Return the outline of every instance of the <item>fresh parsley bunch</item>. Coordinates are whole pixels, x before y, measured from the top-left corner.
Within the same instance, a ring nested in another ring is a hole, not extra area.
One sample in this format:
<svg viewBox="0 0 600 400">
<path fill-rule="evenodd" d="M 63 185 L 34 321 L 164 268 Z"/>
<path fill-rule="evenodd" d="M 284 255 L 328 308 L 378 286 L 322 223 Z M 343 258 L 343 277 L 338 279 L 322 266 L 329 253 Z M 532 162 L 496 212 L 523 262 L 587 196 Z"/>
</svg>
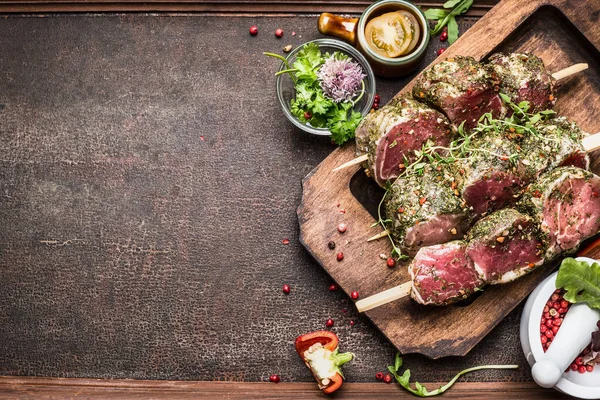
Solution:
<svg viewBox="0 0 600 400">
<path fill-rule="evenodd" d="M 354 106 L 364 94 L 364 76 L 361 66 L 342 53 L 338 52 L 322 54 L 317 44 L 308 42 L 298 53 L 292 66 L 288 66 L 286 58 L 276 54 L 268 53 L 263 54 L 281 59 L 286 63 L 286 68 L 275 75 L 289 73 L 295 83 L 296 96 L 290 103 L 291 113 L 301 122 L 317 128 L 325 128 L 329 130 L 333 142 L 340 145 L 353 138 L 355 129 L 362 119 L 361 113 L 353 110 Z"/>
<path fill-rule="evenodd" d="M 436 20 L 438 21 L 435 27 L 429 32 L 433 35 L 440 33 L 444 26 L 448 25 L 448 41 L 450 45 L 458 39 L 459 31 L 458 25 L 455 17 L 467 11 L 473 3 L 473 0 L 449 0 L 443 5 L 444 9 L 430 9 L 425 12 L 426 18 L 430 20 Z"/>
</svg>

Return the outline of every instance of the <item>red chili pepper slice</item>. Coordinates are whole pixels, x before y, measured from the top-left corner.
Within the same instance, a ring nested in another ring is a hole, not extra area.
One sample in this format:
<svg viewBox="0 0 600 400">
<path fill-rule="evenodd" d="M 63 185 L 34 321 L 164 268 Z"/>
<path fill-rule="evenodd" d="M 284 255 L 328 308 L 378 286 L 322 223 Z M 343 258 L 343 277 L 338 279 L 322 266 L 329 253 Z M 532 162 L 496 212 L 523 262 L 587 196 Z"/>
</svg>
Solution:
<svg viewBox="0 0 600 400">
<path fill-rule="evenodd" d="M 295 346 L 296 350 L 302 359 L 310 369 L 323 393 L 328 394 L 332 393 L 338 389 L 343 383 L 343 378 L 340 367 L 345 363 L 349 361 L 353 358 L 353 353 L 348 353 L 338 354 L 338 346 L 339 340 L 336 334 L 330 331 L 325 330 L 308 333 L 300 336 L 295 340 Z M 304 355 L 307 350 L 316 343 L 320 343 L 325 349 L 331 351 L 331 362 L 335 365 L 339 372 L 336 372 L 335 375 L 328 377 L 329 383 L 324 386 L 317 375 L 312 369 L 309 362 L 306 359 Z"/>
</svg>

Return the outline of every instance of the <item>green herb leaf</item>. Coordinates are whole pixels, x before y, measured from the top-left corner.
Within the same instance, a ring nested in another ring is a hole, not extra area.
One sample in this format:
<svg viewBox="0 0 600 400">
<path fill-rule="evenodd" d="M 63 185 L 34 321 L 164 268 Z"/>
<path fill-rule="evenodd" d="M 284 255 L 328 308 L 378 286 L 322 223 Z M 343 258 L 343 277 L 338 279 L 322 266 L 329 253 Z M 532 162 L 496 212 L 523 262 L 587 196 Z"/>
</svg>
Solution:
<svg viewBox="0 0 600 400">
<path fill-rule="evenodd" d="M 585 303 L 592 308 L 600 308 L 600 264 L 595 262 L 591 265 L 584 261 L 578 261 L 572 258 L 565 258 L 562 262 L 557 276 L 556 283 L 557 288 L 563 287 L 566 291 L 563 298 L 573 303 Z"/>
<path fill-rule="evenodd" d="M 458 38 L 459 32 L 459 28 L 456 20 L 455 17 L 451 17 L 448 21 L 448 43 L 451 44 L 455 42 Z"/>
<path fill-rule="evenodd" d="M 436 20 L 445 18 L 450 12 L 450 11 L 442 9 L 428 9 L 424 14 L 428 20 Z"/>
<path fill-rule="evenodd" d="M 446 385 L 442 386 L 437 389 L 430 392 L 423 385 L 418 382 L 415 382 L 415 388 L 410 387 L 410 378 L 411 376 L 409 368 L 401 375 L 398 374 L 398 369 L 393 366 L 388 366 L 388 369 L 392 374 L 398 383 L 405 389 L 415 395 L 421 397 L 429 397 L 441 394 L 447 390 L 463 375 L 473 371 L 485 369 L 514 369 L 518 368 L 518 365 L 483 365 L 485 366 L 472 367 L 464 370 L 455 375 L 453 379 L 449 381 Z M 399 352 L 396 356 L 395 366 L 398 364 L 398 359 L 400 359 L 400 365 L 403 363 Z"/>
<path fill-rule="evenodd" d="M 400 353 L 398 352 L 396 355 L 395 359 L 395 363 L 394 368 L 396 373 L 399 369 L 400 369 L 403 363 L 403 360 Z"/>
<path fill-rule="evenodd" d="M 435 27 L 429 32 L 433 35 L 438 34 L 448 24 L 448 32 L 450 44 L 454 42 L 458 36 L 458 26 L 455 20 L 453 22 L 449 22 L 457 16 L 467 11 L 473 3 L 473 0 L 449 0 L 443 6 L 447 8 L 454 7 L 448 14 L 441 11 L 448 11 L 437 9 L 429 14 L 432 18 L 428 17 L 426 18 L 438 21 Z M 452 23 L 452 34 L 453 40 L 450 41 L 451 30 L 450 23 Z"/>
</svg>

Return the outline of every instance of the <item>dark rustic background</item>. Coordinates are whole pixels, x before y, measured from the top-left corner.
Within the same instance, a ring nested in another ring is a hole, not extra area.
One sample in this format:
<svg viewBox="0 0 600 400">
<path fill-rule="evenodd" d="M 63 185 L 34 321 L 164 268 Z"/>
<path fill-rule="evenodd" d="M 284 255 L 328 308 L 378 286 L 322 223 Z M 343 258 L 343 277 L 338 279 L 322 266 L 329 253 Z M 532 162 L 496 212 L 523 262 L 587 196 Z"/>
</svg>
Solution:
<svg viewBox="0 0 600 400">
<path fill-rule="evenodd" d="M 317 15 L 275 16 L 239 16 L 111 14 L 7 15 L 0 23 L 0 375 L 262 381 L 275 372 L 285 381 L 312 381 L 312 376 L 292 349 L 296 335 L 324 327 L 326 319 L 333 318 L 343 351 L 353 351 L 357 358 L 344 369 L 349 381 L 370 382 L 393 361 L 395 350 L 341 292 L 328 292 L 331 280 L 298 242 L 296 211 L 301 195 L 300 180 L 335 148 L 327 140 L 303 135 L 285 119 L 275 98 L 274 78 L 279 62 L 261 55 L 263 51 L 280 52 L 285 44 L 297 45 L 320 36 L 316 30 Z M 433 361 L 411 354 L 404 360 L 419 381 L 447 380 L 460 369 L 480 364 L 519 363 L 521 370 L 480 372 L 464 377 L 468 380 L 530 380 L 530 375 L 518 341 L 519 306 L 466 357 Z M 398 80 L 377 80 L 378 90 L 385 104 L 409 78 Z M 441 43 L 434 37 L 422 66 L 432 61 Z M 257 37 L 248 36 L 248 28 L 255 23 L 261 30 Z M 286 31 L 281 40 L 272 34 L 278 26 Z M 291 295 L 282 294 L 281 285 L 290 284 Z M 476 19 L 462 18 L 462 30 Z"/>
</svg>

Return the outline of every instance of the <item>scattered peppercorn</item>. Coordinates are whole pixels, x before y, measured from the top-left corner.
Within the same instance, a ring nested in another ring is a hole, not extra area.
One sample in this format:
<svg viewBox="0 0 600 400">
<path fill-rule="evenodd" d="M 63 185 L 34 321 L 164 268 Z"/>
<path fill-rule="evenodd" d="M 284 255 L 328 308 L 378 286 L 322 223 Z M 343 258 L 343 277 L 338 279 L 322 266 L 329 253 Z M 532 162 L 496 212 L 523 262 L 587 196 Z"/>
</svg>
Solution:
<svg viewBox="0 0 600 400">
<path fill-rule="evenodd" d="M 350 326 L 354 326 L 355 325 L 355 321 L 353 320 L 350 321 Z"/>
<path fill-rule="evenodd" d="M 353 299 L 357 299 L 359 297 L 359 293 L 358 291 L 355 291 L 351 292 L 351 298 Z"/>
<path fill-rule="evenodd" d="M 339 288 L 337 284 L 334 283 L 329 286 L 329 291 L 337 291 Z"/>
<path fill-rule="evenodd" d="M 376 380 L 381 381 L 384 379 L 384 374 L 381 372 L 377 372 L 375 376 Z"/>
<path fill-rule="evenodd" d="M 334 324 L 333 318 L 332 320 L 331 318 L 327 320 L 326 323 L 326 327 L 328 327 L 328 328 L 333 326 Z"/>
<path fill-rule="evenodd" d="M 291 242 L 290 241 L 288 238 L 284 238 L 282 241 L 282 244 L 287 245 Z"/>
<path fill-rule="evenodd" d="M 396 266 L 396 260 L 393 258 L 391 257 L 387 259 L 387 266 L 390 268 L 392 268 Z"/>
<path fill-rule="evenodd" d="M 279 38 L 283 37 L 284 33 L 283 29 L 279 28 L 277 28 L 275 32 L 275 36 Z"/>
<path fill-rule="evenodd" d="M 437 55 L 439 56 L 444 53 L 446 49 L 445 48 L 441 48 L 437 50 Z"/>
<path fill-rule="evenodd" d="M 286 284 L 284 284 L 283 287 L 283 291 L 285 294 L 289 294 L 290 292 L 290 286 Z"/>
<path fill-rule="evenodd" d="M 440 34 L 440 41 L 444 42 L 445 41 L 448 39 L 448 35 L 447 31 L 445 31 Z"/>
<path fill-rule="evenodd" d="M 336 245 L 334 241 L 329 241 L 328 244 L 328 248 L 332 250 L 335 249 Z"/>
<path fill-rule="evenodd" d="M 337 230 L 341 233 L 342 233 L 346 232 L 347 228 L 347 225 L 344 223 L 340 223 L 337 228 Z"/>
<path fill-rule="evenodd" d="M 255 25 L 254 25 L 250 27 L 249 31 L 252 36 L 254 36 L 258 34 L 258 27 Z"/>
<path fill-rule="evenodd" d="M 391 375 L 387 374 L 386 374 L 383 380 L 386 384 L 388 384 L 392 382 L 392 379 Z"/>
<path fill-rule="evenodd" d="M 307 111 L 307 112 L 304 113 L 304 118 L 308 120 L 312 118 L 312 114 L 311 113 Z"/>
<path fill-rule="evenodd" d="M 280 381 L 280 377 L 276 374 L 272 374 L 269 378 L 270 381 L 274 383 L 279 383 Z"/>
<path fill-rule="evenodd" d="M 344 255 L 343 252 L 339 252 L 336 257 L 337 259 L 337 261 L 341 261 L 344 259 Z"/>
<path fill-rule="evenodd" d="M 287 53 L 291 51 L 293 46 L 290 44 L 287 45 L 283 47 L 283 51 Z"/>
</svg>

